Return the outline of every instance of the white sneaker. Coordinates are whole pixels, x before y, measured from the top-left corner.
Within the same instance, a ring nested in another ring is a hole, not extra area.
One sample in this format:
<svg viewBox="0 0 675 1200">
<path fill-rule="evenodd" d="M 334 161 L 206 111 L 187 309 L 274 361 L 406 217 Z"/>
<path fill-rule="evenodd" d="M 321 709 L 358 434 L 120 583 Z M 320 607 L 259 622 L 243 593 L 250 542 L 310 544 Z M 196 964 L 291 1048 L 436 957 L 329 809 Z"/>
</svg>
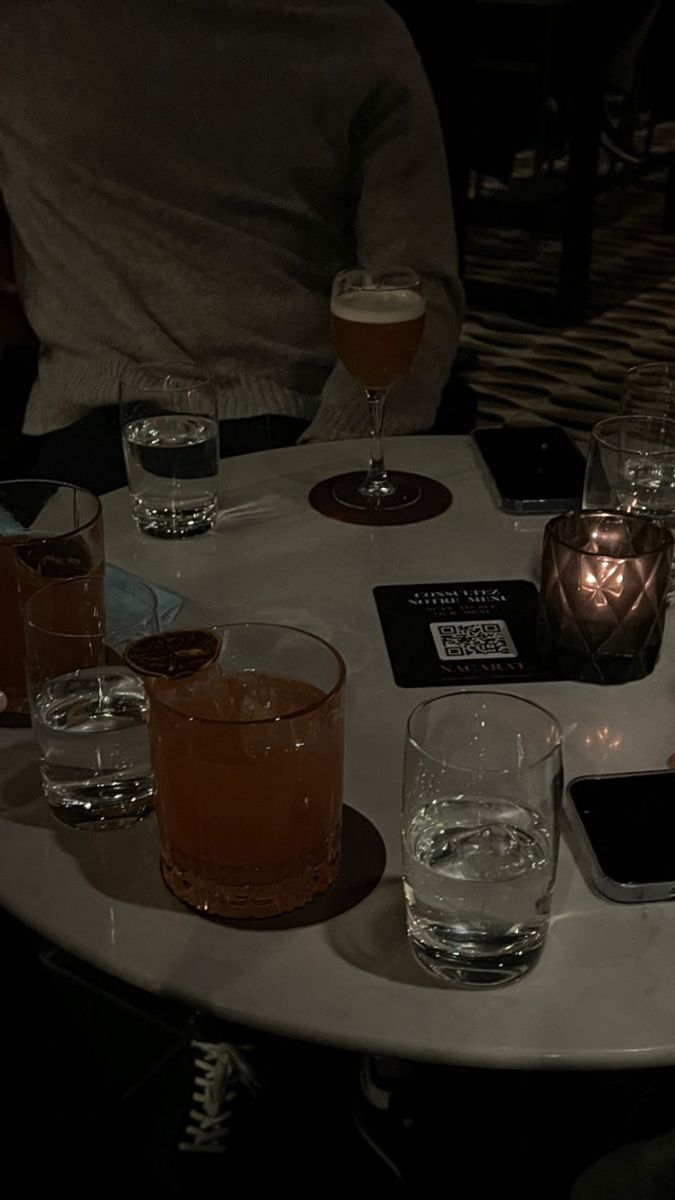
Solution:
<svg viewBox="0 0 675 1200">
<path fill-rule="evenodd" d="M 190 1045 L 194 1053 L 195 1078 L 188 1120 L 178 1147 L 179 1152 L 221 1154 L 227 1153 L 235 1104 L 245 1097 L 256 1098 L 260 1083 L 244 1053 L 252 1047 L 238 1047 L 230 1043 L 193 1040 Z"/>
</svg>

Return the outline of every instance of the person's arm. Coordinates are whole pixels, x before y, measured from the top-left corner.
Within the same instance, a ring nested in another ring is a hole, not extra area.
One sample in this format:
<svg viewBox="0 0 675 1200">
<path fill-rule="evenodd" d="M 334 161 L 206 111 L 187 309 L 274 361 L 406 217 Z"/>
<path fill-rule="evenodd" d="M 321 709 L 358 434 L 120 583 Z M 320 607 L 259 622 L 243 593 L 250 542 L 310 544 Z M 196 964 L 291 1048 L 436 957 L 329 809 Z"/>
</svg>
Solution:
<svg viewBox="0 0 675 1200">
<path fill-rule="evenodd" d="M 405 26 L 391 11 L 376 8 L 377 25 L 369 36 L 365 51 L 370 54 L 373 83 L 371 97 L 355 121 L 352 136 L 356 205 L 355 231 L 358 262 L 343 266 L 381 267 L 402 265 L 414 268 L 422 275 L 427 312 L 423 345 L 407 377 L 394 387 L 385 407 L 384 433 L 402 434 L 431 429 L 458 345 L 463 309 L 463 294 L 458 274 L 452 205 L 439 120 L 424 71 Z M 302 441 L 366 436 L 370 431 L 368 406 L 362 390 L 338 362 L 324 386 L 319 410 Z"/>
<path fill-rule="evenodd" d="M 11 246 L 10 226 L 9 217 L 0 194 L 0 292 L 8 291 L 13 292 L 17 289 L 14 282 L 14 275 Z"/>
<path fill-rule="evenodd" d="M 32 345 L 35 339 L 24 313 L 15 282 L 11 241 L 11 230 L 9 218 L 0 195 L 0 348 L 24 346 Z"/>
</svg>

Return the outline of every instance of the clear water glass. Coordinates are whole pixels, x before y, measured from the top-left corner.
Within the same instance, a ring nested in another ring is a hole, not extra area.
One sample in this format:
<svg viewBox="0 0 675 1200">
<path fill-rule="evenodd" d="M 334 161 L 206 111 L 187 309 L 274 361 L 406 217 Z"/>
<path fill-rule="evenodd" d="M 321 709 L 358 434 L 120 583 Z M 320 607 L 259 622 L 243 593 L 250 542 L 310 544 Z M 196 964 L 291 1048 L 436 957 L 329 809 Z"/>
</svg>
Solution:
<svg viewBox="0 0 675 1200">
<path fill-rule="evenodd" d="M 550 712 L 513 694 L 462 690 L 427 701 L 415 708 L 409 718 L 405 753 L 402 832 L 403 882 L 409 939 L 414 956 L 429 972 L 458 987 L 498 986 L 520 978 L 536 964 L 545 943 L 558 855 L 562 770 L 561 729 Z"/>
<path fill-rule="evenodd" d="M 671 531 L 675 531 L 675 420 L 659 415 L 627 415 L 602 420 L 592 430 L 587 459 L 582 508 L 592 510 L 611 510 L 651 518 Z M 668 598 L 671 602 L 675 591 L 675 579 L 672 569 Z"/>
<path fill-rule="evenodd" d="M 133 514 L 140 531 L 151 536 L 173 539 L 195 536 L 211 529 L 218 514 L 218 483 L 219 441 L 217 399 L 212 379 L 192 363 L 131 364 L 124 373 L 120 393 L 123 446 Z"/>
<path fill-rule="evenodd" d="M 654 415 L 675 418 L 675 362 L 651 362 L 638 365 L 628 370 L 625 376 L 621 404 L 621 414 L 626 415 Z"/>
<path fill-rule="evenodd" d="M 154 781 L 150 763 L 147 696 L 142 680 L 124 664 L 122 654 L 131 640 L 159 631 L 155 592 L 139 581 L 120 583 L 95 577 L 54 584 L 35 595 L 25 610 L 26 664 L 33 733 L 38 741 L 43 792 L 56 819 L 73 828 L 102 830 L 125 827 L 143 818 L 153 807 Z"/>
</svg>

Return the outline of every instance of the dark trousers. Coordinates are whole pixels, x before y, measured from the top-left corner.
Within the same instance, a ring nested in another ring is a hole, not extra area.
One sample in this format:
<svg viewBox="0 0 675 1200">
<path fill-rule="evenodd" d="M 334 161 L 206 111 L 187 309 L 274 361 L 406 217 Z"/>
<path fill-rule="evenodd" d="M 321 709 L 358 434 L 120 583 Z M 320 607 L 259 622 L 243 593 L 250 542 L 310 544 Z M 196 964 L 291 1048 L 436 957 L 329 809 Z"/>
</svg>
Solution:
<svg viewBox="0 0 675 1200">
<path fill-rule="evenodd" d="M 16 437 L 11 460 L 2 472 L 5 477 L 25 475 L 34 478 L 53 479 L 78 485 L 101 495 L 127 485 L 117 405 L 95 410 L 67 428 L 39 437 Z M 276 415 L 268 415 L 220 422 L 220 456 L 224 457 L 293 445 L 307 427 L 307 423 L 299 419 Z"/>
</svg>

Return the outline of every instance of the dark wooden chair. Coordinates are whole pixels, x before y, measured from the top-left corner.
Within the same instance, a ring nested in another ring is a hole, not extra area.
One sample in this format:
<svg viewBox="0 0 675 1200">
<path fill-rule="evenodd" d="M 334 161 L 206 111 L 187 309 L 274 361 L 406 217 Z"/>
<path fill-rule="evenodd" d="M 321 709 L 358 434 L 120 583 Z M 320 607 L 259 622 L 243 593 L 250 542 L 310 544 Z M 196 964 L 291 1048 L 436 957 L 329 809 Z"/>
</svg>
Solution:
<svg viewBox="0 0 675 1200">
<path fill-rule="evenodd" d="M 389 0 L 408 24 L 430 78 L 444 128 L 462 264 L 467 230 L 480 206 L 468 195 L 470 174 L 491 173 L 507 181 L 514 151 L 532 148 L 536 167 L 541 167 L 550 156 L 552 125 L 550 99 L 555 93 L 564 96 L 568 170 L 558 189 L 541 189 L 539 197 L 519 219 L 540 221 L 543 215 L 533 207 L 550 209 L 547 220 L 559 228 L 561 249 L 557 283 L 548 318 L 556 323 L 582 322 L 587 308 L 595 203 L 600 190 L 625 183 L 631 172 L 624 171 L 599 179 L 598 164 L 604 83 L 609 50 L 606 7 L 584 0 L 460 0 L 448 7 L 451 19 L 444 23 L 441 6 L 424 6 L 409 0 Z M 468 293 L 477 306 L 521 307 L 513 290 L 492 287 L 489 298 L 479 291 Z M 675 167 L 671 164 L 665 198 L 664 226 L 669 231 L 675 224 Z M 652 47 L 661 37 L 658 21 L 651 34 Z M 504 210 L 499 219 L 508 226 L 514 219 Z M 546 317 L 538 295 L 537 319 Z"/>
</svg>

